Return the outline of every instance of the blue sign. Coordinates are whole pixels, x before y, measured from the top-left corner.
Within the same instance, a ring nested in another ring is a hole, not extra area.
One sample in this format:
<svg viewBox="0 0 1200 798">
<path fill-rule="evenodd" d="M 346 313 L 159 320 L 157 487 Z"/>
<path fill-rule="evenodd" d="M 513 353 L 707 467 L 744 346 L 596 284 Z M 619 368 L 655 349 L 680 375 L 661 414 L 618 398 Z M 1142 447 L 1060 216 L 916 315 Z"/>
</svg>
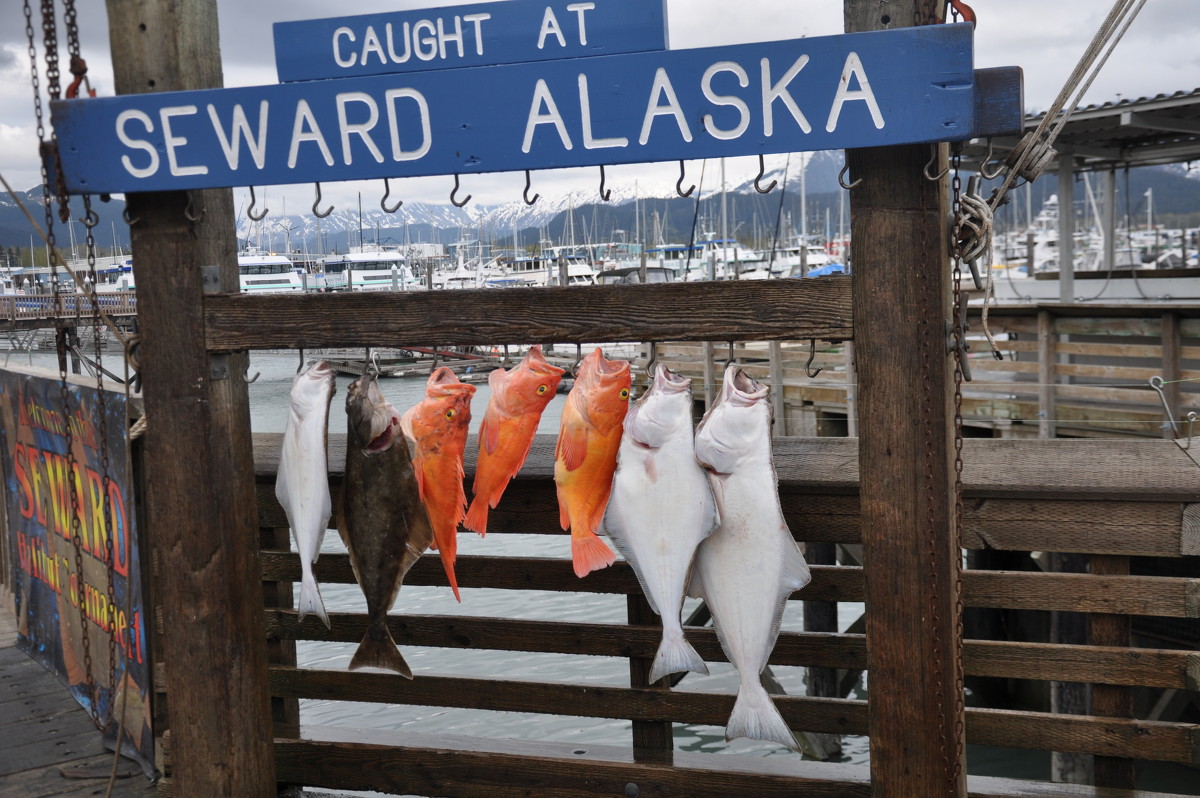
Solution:
<svg viewBox="0 0 1200 798">
<path fill-rule="evenodd" d="M 974 99 L 971 25 L 943 25 L 787 41 L 242 88 L 150 94 L 54 102 L 51 107 L 67 184 L 72 192 L 115 193 L 541 169 L 960 140 L 972 138 Z"/>
<path fill-rule="evenodd" d="M 586 3 L 569 0 L 509 0 L 499 2 L 274 24 L 276 63 L 280 82 L 286 82 L 371 75 L 663 50 L 667 47 L 665 0 L 592 0 Z"/>
</svg>

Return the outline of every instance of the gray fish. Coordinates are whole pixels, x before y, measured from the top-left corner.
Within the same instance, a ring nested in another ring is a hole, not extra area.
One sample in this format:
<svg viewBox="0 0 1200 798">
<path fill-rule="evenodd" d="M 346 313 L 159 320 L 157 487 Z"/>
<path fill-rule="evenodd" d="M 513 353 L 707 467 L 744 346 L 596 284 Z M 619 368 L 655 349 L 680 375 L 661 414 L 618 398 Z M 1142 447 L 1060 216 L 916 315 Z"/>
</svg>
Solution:
<svg viewBox="0 0 1200 798">
<path fill-rule="evenodd" d="M 313 571 L 332 511 L 327 465 L 327 426 L 329 407 L 335 391 L 335 372 L 327 361 L 312 363 L 294 377 L 289 399 L 289 412 L 283 439 L 276 483 L 276 497 L 286 513 L 302 566 L 302 579 L 297 615 L 301 621 L 310 613 L 317 615 L 328 628 L 330 624 Z"/>
<path fill-rule="evenodd" d="M 810 582 L 810 571 L 783 518 L 778 493 L 778 480 L 772 457 L 770 434 L 772 413 L 767 387 L 760 385 L 733 364 L 726 370 L 721 393 L 698 427 L 695 442 L 695 457 L 708 471 L 720 518 L 718 529 L 701 543 L 696 554 L 688 594 L 707 601 L 723 651 L 740 673 L 740 689 L 726 728 L 726 740 L 743 737 L 776 742 L 798 751 L 796 740 L 759 680 L 779 634 L 784 607 L 790 594 Z"/>
<path fill-rule="evenodd" d="M 370 372 L 348 386 L 346 403 L 348 422 L 346 465 L 338 517 L 338 530 L 349 551 L 354 573 L 368 604 L 368 629 L 348 668 L 374 667 L 392 670 L 410 679 L 413 674 L 394 643 L 387 625 L 387 615 L 401 587 L 403 577 L 433 542 L 433 531 L 424 505 L 421 501 L 409 450 L 401 429 L 401 415 L 383 396 L 377 384 L 377 375 Z"/>
<path fill-rule="evenodd" d="M 604 531 L 634 568 L 648 602 L 662 620 L 662 638 L 649 678 L 653 682 L 673 672 L 690 671 L 708 674 L 705 663 L 684 637 L 680 616 L 685 592 L 696 548 L 719 524 L 711 486 L 694 456 L 691 383 L 659 363 L 648 391 L 632 406 L 626 415 L 612 490 L 604 521 Z"/>
</svg>

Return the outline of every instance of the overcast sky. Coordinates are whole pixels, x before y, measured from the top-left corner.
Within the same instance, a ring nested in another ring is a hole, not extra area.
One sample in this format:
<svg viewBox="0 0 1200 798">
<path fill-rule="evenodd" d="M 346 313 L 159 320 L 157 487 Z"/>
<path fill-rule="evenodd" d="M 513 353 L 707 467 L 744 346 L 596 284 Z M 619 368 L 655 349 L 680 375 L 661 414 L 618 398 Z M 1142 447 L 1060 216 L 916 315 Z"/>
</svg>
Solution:
<svg viewBox="0 0 1200 798">
<path fill-rule="evenodd" d="M 1024 69 L 1027 111 L 1043 109 L 1051 102 L 1111 6 L 1109 0 L 973 0 L 980 21 L 975 40 L 976 68 L 1016 64 Z M 1150 0 L 1087 95 L 1086 104 L 1200 88 L 1200 0 Z M 842 3 L 838 0 L 667 0 L 671 49 L 679 49 L 834 34 L 842 32 Z M 272 22 L 454 4 L 432 0 L 361 0 L 336 5 L 315 0 L 218 0 L 223 62 L 227 87 L 276 83 L 271 27 Z M 21 3 L 7 0 L 0 5 L 0 171 L 18 191 L 38 184 L 32 96 Z M 93 85 L 102 96 L 113 94 L 106 19 L 102 1 L 78 2 L 81 41 Z M 465 175 L 462 188 L 482 203 L 499 203 L 518 198 L 524 186 L 524 174 Z M 393 182 L 393 194 L 408 200 L 445 201 L 452 185 L 451 178 L 411 178 Z M 615 166 L 608 170 L 609 185 L 635 180 L 673 186 L 677 171 L 675 166 Z M 597 183 L 596 169 L 538 172 L 534 177 L 535 190 L 545 193 Z M 326 195 L 336 204 L 352 205 L 359 190 L 374 204 L 382 192 L 378 180 L 373 184 L 346 183 L 324 186 Z M 288 211 L 295 213 L 312 203 L 311 187 L 286 188 Z M 730 184 L 752 176 L 757 165 L 743 158 L 728 162 Z M 271 189 L 276 199 L 284 189 Z M 246 192 L 238 189 L 239 205 Z"/>
</svg>

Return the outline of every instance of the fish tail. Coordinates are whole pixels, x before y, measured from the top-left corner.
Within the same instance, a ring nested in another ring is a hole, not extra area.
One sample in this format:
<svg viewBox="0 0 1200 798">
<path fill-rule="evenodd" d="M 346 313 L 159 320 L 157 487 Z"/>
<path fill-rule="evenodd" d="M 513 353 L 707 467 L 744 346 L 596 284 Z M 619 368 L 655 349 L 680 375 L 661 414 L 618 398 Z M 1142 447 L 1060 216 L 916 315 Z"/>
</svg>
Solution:
<svg viewBox="0 0 1200 798">
<path fill-rule="evenodd" d="M 583 577 L 593 571 L 610 566 L 615 560 L 615 555 L 609 547 L 596 534 L 589 532 L 578 534 L 572 534 L 572 556 L 574 571 L 578 577 Z"/>
<path fill-rule="evenodd" d="M 461 604 L 461 599 L 454 566 L 455 558 L 454 552 L 443 548 L 439 553 L 441 557 L 443 566 L 454 595 L 457 601 Z"/>
<path fill-rule="evenodd" d="M 366 633 L 349 665 L 350 670 L 366 667 L 371 667 L 391 670 L 409 679 L 413 678 L 412 671 L 400 653 L 386 625 L 386 621 L 382 620 L 378 622 L 371 621 Z"/>
<path fill-rule="evenodd" d="M 752 680 L 743 680 L 733 710 L 727 723 L 725 736 L 727 741 L 742 737 L 759 740 L 774 742 L 799 752 L 799 747 L 795 737 L 757 677 Z"/>
<path fill-rule="evenodd" d="M 327 629 L 332 627 L 320 593 L 318 584 L 310 568 L 306 568 L 303 573 L 298 605 L 298 617 L 301 621 L 309 614 L 314 614 L 323 622 Z"/>
<path fill-rule="evenodd" d="M 672 673 L 689 671 L 708 675 L 709 671 L 703 660 L 680 631 L 664 631 L 663 637 L 652 665 L 649 680 L 653 683 Z"/>
<path fill-rule="evenodd" d="M 467 529 L 477 532 L 481 537 L 485 537 L 489 510 L 488 498 L 476 492 L 462 525 Z"/>
</svg>

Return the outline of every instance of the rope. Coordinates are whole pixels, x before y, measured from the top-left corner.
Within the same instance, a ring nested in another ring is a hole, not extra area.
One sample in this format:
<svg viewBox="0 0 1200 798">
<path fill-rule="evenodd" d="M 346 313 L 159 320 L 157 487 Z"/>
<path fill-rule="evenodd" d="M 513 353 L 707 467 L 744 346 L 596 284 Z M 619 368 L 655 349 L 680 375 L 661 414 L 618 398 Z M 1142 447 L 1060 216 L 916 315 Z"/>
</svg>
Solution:
<svg viewBox="0 0 1200 798">
<path fill-rule="evenodd" d="M 1009 170 L 1002 185 L 993 193 L 990 203 L 993 210 L 997 209 L 1019 176 L 1033 182 L 1056 154 L 1052 145 L 1130 25 L 1145 4 L 1146 0 L 1117 0 L 1058 95 L 1034 131 L 1025 135 L 1018 147 L 1011 153 L 1008 160 Z M 1071 96 L 1072 86 L 1077 88 L 1068 111 L 1062 112 Z"/>
</svg>

